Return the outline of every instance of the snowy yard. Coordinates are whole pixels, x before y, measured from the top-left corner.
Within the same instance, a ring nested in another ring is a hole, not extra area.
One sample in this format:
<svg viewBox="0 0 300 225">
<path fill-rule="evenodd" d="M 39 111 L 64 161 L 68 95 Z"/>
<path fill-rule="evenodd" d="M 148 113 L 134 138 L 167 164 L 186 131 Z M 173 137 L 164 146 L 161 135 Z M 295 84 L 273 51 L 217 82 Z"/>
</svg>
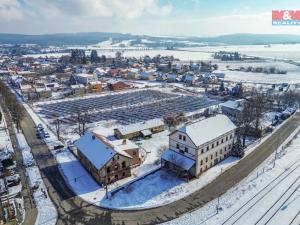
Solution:
<svg viewBox="0 0 300 225">
<path fill-rule="evenodd" d="M 246 220 L 248 225 L 257 223 L 264 224 L 267 219 L 271 218 L 268 224 L 286 224 L 290 222 L 300 209 L 299 187 L 297 191 L 292 195 L 292 191 L 297 189 L 300 170 L 299 168 L 300 150 L 300 136 L 298 135 L 293 141 L 291 145 L 279 153 L 274 168 L 273 164 L 274 155 L 271 156 L 245 179 L 243 181 L 220 197 L 220 210 L 218 214 L 216 210 L 217 200 L 212 201 L 200 209 L 174 220 L 164 223 L 164 225 L 179 225 L 183 224 L 188 225 L 201 224 L 206 225 L 232 224 L 235 220 L 237 224 L 244 225 Z M 296 225 L 300 223 L 299 217 L 291 224 Z M 278 200 L 272 209 L 271 206 Z M 264 213 L 270 210 L 264 217 Z M 288 189 L 290 185 L 292 189 Z M 280 178 L 275 180 L 278 176 Z"/>
</svg>

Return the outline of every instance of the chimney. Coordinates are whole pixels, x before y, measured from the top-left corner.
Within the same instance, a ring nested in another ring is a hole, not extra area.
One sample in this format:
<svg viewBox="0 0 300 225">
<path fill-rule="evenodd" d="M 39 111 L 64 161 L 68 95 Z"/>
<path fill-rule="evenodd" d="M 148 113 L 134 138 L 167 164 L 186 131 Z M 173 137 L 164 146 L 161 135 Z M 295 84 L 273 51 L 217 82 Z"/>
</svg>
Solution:
<svg viewBox="0 0 300 225">
<path fill-rule="evenodd" d="M 124 145 L 126 145 L 126 139 L 124 139 L 122 143 Z"/>
</svg>

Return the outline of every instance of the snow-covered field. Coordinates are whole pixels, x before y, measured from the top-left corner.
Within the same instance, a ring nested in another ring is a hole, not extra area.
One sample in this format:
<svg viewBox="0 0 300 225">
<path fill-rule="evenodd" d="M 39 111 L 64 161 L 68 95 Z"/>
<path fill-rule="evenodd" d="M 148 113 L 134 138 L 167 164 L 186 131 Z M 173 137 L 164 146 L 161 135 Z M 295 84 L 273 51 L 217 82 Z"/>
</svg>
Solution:
<svg viewBox="0 0 300 225">
<path fill-rule="evenodd" d="M 265 224 L 269 220 L 268 224 L 289 224 L 300 210 L 299 186 L 300 162 L 300 136 L 298 135 L 287 148 L 280 150 L 274 165 L 274 155 L 271 156 L 245 179 L 243 181 L 220 197 L 219 211 L 218 215 L 216 208 L 217 204 L 217 200 L 212 201 L 200 209 L 185 215 L 177 219 L 164 223 L 164 225 L 179 225 L 183 224 L 187 225 L 198 224 L 216 225 L 223 224 L 242 224 L 240 225 Z M 300 223 L 299 215 L 291 224 L 296 225 Z"/>
<path fill-rule="evenodd" d="M 18 145 L 23 157 L 23 163 L 26 169 L 26 173 L 29 179 L 29 185 L 33 189 L 33 194 L 38 211 L 37 217 L 35 225 L 52 225 L 56 224 L 57 216 L 57 212 L 55 207 L 48 195 L 47 190 L 42 179 L 38 166 L 36 166 L 34 158 L 23 134 L 19 133 L 15 129 Z"/>
</svg>

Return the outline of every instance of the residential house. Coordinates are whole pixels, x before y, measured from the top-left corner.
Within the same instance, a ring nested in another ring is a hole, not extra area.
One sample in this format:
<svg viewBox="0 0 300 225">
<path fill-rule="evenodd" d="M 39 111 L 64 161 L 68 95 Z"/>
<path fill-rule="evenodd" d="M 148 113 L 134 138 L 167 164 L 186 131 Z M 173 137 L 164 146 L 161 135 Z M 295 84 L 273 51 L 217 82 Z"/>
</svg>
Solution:
<svg viewBox="0 0 300 225">
<path fill-rule="evenodd" d="M 79 84 L 75 85 L 71 85 L 70 88 L 71 86 L 72 95 L 79 95 L 81 96 L 85 94 L 85 86 L 82 84 Z"/>
<path fill-rule="evenodd" d="M 114 91 L 123 90 L 129 87 L 130 86 L 125 83 L 125 82 L 118 80 L 112 80 L 114 79 L 110 80 L 107 82 L 107 86 L 109 90 Z"/>
<path fill-rule="evenodd" d="M 237 121 L 243 109 L 243 105 L 245 101 L 244 99 L 240 99 L 238 100 L 229 100 L 219 105 L 221 109 L 223 114 L 227 115 L 229 117 L 234 121 Z"/>
<path fill-rule="evenodd" d="M 117 138 L 122 139 L 131 139 L 139 137 L 148 138 L 152 136 L 152 134 L 164 131 L 164 122 L 160 119 L 153 119 L 147 121 L 133 124 L 114 129 L 114 133 Z"/>
<path fill-rule="evenodd" d="M 155 80 L 154 72 L 150 71 L 143 71 L 142 73 L 141 71 L 139 78 L 142 80 Z"/>
<path fill-rule="evenodd" d="M 185 83 L 189 85 L 194 85 L 197 79 L 197 77 L 193 74 L 186 74 L 184 80 Z"/>
<path fill-rule="evenodd" d="M 108 184 L 127 177 L 131 176 L 131 172 L 132 158 L 128 153 L 124 151 L 120 148 L 116 148 L 110 143 L 106 139 L 89 132 L 88 132 L 79 139 L 74 143 L 77 149 L 78 158 L 81 163 L 97 182 L 103 184 Z"/>
<path fill-rule="evenodd" d="M 101 81 L 92 81 L 88 83 L 88 91 L 91 93 L 98 93 L 102 91 L 102 85 Z"/>
<path fill-rule="evenodd" d="M 75 81 L 80 84 L 87 85 L 88 85 L 89 82 L 97 81 L 98 79 L 97 80 L 97 75 L 95 74 L 75 74 L 74 77 Z"/>
<path fill-rule="evenodd" d="M 220 114 L 215 116 L 189 124 L 173 132 L 169 136 L 169 149 L 164 152 L 161 158 L 162 162 L 162 166 L 179 172 L 187 176 L 194 177 L 200 176 L 203 172 L 230 156 L 233 145 L 234 144 L 236 127 L 230 119 L 224 115 Z"/>
</svg>

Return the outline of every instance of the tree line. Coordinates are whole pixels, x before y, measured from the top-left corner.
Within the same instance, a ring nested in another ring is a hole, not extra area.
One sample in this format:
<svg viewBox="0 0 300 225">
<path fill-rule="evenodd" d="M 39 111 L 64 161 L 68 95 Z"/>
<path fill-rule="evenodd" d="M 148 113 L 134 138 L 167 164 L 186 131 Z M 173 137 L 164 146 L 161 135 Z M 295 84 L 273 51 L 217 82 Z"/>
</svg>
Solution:
<svg viewBox="0 0 300 225">
<path fill-rule="evenodd" d="M 1 80 L 0 81 L 0 95 L 1 93 L 3 103 L 4 103 L 8 110 L 11 116 L 12 120 L 16 125 L 17 130 L 19 131 L 20 129 L 20 123 L 23 118 L 25 114 L 24 108 L 18 100 L 16 96 L 12 93 L 8 86 Z"/>
</svg>

